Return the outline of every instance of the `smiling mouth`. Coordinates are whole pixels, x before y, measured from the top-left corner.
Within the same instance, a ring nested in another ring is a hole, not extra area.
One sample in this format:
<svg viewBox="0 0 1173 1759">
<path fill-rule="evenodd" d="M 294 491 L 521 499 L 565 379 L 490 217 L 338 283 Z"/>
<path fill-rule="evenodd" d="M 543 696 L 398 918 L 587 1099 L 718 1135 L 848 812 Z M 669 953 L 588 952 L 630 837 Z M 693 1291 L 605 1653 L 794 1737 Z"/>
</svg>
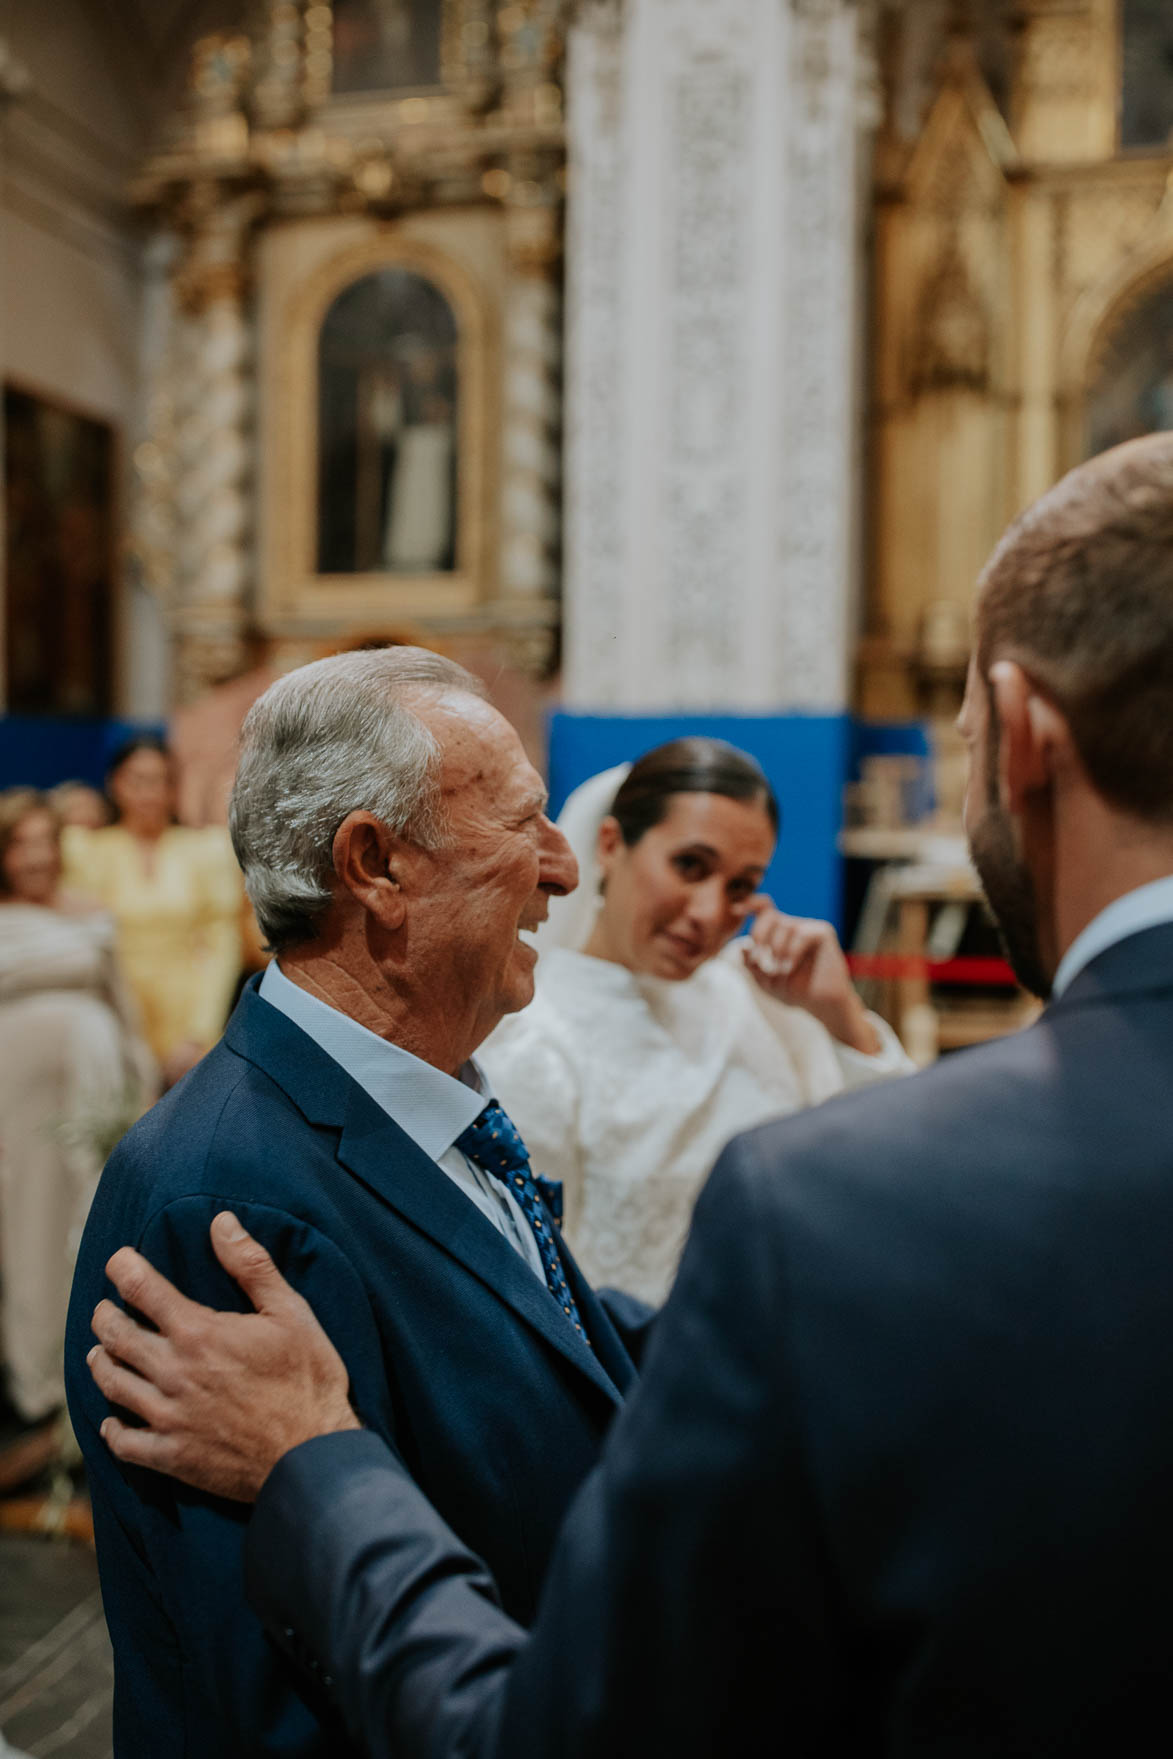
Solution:
<svg viewBox="0 0 1173 1759">
<path fill-rule="evenodd" d="M 668 931 L 663 931 L 664 937 L 670 944 L 679 957 L 691 960 L 704 955 L 704 949 L 703 944 L 687 940 Z"/>
</svg>

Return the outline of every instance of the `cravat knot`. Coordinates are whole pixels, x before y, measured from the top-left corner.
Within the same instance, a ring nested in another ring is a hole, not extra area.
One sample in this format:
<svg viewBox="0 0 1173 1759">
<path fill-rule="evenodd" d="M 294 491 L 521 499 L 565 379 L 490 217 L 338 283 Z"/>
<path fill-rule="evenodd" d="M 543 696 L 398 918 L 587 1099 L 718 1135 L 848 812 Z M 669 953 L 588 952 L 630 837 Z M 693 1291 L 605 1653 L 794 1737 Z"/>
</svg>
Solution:
<svg viewBox="0 0 1173 1759">
<path fill-rule="evenodd" d="M 456 1140 L 456 1146 L 497 1178 L 519 1170 L 529 1174 L 530 1159 L 522 1137 L 508 1115 L 496 1100 L 491 1100 L 477 1117 Z"/>
</svg>

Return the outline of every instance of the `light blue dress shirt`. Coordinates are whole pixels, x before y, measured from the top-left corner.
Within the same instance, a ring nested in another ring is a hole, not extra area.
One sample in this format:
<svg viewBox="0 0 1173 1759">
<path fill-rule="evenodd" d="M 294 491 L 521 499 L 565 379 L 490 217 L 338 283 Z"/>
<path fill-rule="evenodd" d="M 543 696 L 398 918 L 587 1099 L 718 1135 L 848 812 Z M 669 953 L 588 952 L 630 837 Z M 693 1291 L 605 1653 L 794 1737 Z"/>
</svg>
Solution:
<svg viewBox="0 0 1173 1759">
<path fill-rule="evenodd" d="M 1059 964 L 1052 984 L 1052 996 L 1056 999 L 1062 995 L 1078 973 L 1107 948 L 1141 930 L 1173 921 L 1173 874 L 1136 888 L 1115 899 L 1092 919 L 1070 945 Z"/>
<path fill-rule="evenodd" d="M 290 1019 L 354 1080 L 439 1167 L 519 1253 L 544 1284 L 545 1276 L 533 1230 L 507 1188 L 455 1147 L 456 1140 L 477 1117 L 493 1094 L 475 1059 L 464 1064 L 459 1080 L 377 1035 L 286 978 L 275 958 L 266 968 L 259 989 L 260 997 Z"/>
</svg>

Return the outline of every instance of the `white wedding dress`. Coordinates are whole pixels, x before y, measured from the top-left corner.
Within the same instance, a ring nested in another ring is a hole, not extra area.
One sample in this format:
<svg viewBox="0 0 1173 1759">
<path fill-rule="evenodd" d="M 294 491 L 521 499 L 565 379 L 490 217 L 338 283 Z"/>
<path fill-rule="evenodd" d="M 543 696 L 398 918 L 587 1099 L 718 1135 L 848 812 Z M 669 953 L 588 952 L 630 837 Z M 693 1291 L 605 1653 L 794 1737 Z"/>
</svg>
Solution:
<svg viewBox="0 0 1173 1759">
<path fill-rule="evenodd" d="M 596 1286 L 614 1286 L 658 1304 L 672 1283 L 698 1191 L 722 1148 L 738 1132 L 862 1084 L 911 1071 L 913 1066 L 887 1025 L 871 1015 L 884 1043 L 879 1054 L 868 1057 L 837 1043 L 811 1015 L 768 998 L 742 967 L 740 947 L 735 943 L 683 982 L 666 982 L 566 948 L 551 947 L 540 956 L 534 1002 L 503 1021 L 477 1054 L 496 1093 L 527 1142 L 535 1170 L 564 1183 L 566 1236 L 584 1272 Z"/>
</svg>

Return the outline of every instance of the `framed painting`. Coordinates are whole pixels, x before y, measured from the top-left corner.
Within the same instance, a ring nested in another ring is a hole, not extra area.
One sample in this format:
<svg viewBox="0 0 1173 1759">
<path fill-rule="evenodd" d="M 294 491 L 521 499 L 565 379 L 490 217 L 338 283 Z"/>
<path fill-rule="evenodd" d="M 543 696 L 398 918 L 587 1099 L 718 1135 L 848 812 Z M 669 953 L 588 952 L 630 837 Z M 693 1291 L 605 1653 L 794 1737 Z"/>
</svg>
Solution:
<svg viewBox="0 0 1173 1759">
<path fill-rule="evenodd" d="M 323 319 L 318 345 L 318 573 L 326 575 L 377 573 L 408 576 L 454 572 L 459 484 L 457 320 L 452 306 L 434 282 L 407 267 L 388 265 L 365 274 L 338 293 Z"/>
<path fill-rule="evenodd" d="M 499 423 L 499 338 L 480 274 L 471 272 L 458 255 L 405 228 L 377 229 L 334 250 L 329 241 L 341 224 L 288 229 L 269 251 L 262 273 L 258 616 L 271 636 L 309 629 L 368 629 L 419 621 L 431 627 L 474 614 L 493 596 L 497 542 L 498 449 L 489 442 Z M 457 236 L 483 226 L 483 216 L 450 223 Z M 277 272 L 284 255 L 297 278 Z"/>
<path fill-rule="evenodd" d="M 102 716 L 111 708 L 115 534 L 116 435 L 112 425 L 19 383 L 5 382 L 3 396 L 5 479 L 5 641 L 6 707 L 10 713 Z"/>
<path fill-rule="evenodd" d="M 439 87 L 441 79 L 442 0 L 333 0 L 333 92 L 338 95 L 394 93 Z"/>
</svg>

